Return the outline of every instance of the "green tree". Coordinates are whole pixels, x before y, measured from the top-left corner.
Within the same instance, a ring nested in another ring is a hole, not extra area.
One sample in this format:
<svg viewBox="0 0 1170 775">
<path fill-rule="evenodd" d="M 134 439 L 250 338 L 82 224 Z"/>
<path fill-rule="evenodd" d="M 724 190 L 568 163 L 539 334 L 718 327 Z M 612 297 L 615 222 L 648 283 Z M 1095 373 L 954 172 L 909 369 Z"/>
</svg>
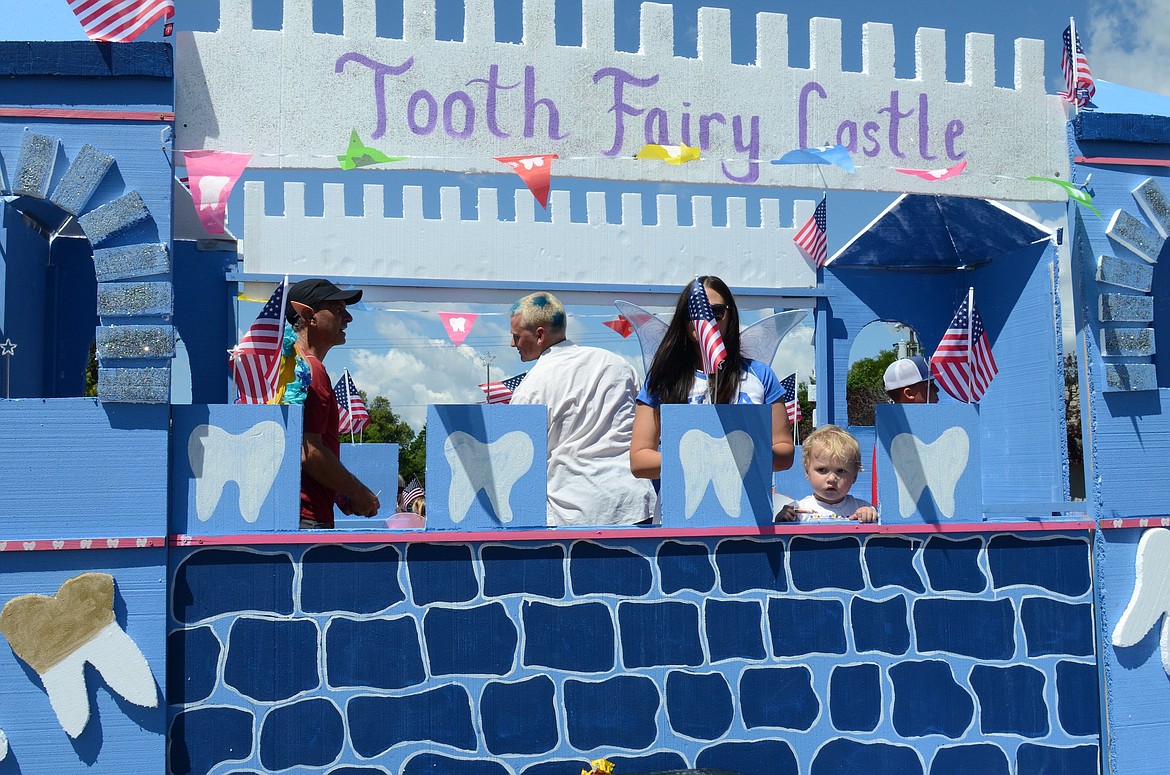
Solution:
<svg viewBox="0 0 1170 775">
<path fill-rule="evenodd" d="M 98 365 L 96 355 L 96 340 L 90 348 L 85 377 L 85 391 L 84 396 L 89 397 L 97 397 L 98 370 Z"/>
<path fill-rule="evenodd" d="M 364 390 L 359 392 L 370 416 L 370 423 L 359 438 L 365 443 L 397 443 L 400 447 L 399 473 L 408 481 L 415 475 L 423 483 L 425 474 L 425 435 L 419 434 L 423 441 L 421 458 L 412 451 L 418 444 L 414 430 L 394 412 L 387 397 L 377 396 L 370 400 Z M 348 435 L 343 434 L 343 441 L 351 440 Z"/>
<path fill-rule="evenodd" d="M 813 431 L 813 415 L 816 404 L 815 400 L 810 400 L 808 393 L 808 382 L 799 383 L 797 393 L 801 416 L 798 426 L 797 442 L 802 443 L 804 438 Z"/>
<path fill-rule="evenodd" d="M 848 424 L 859 426 L 874 426 L 874 408 L 876 404 L 888 401 L 883 382 L 883 378 L 886 367 L 898 358 L 896 352 L 893 348 L 880 351 L 873 357 L 859 359 L 852 364 L 847 375 L 846 388 Z"/>
<path fill-rule="evenodd" d="M 407 448 L 403 448 L 400 455 L 400 470 L 408 482 L 414 476 L 425 486 L 426 448 L 426 429 L 425 425 L 415 437 Z"/>
</svg>

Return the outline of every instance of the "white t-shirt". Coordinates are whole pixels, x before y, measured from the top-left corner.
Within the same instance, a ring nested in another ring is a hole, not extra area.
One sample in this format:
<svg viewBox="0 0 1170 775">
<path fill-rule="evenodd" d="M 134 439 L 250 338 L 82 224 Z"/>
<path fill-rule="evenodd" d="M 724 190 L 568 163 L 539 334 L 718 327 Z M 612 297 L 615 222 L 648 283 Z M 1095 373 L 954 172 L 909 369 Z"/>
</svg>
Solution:
<svg viewBox="0 0 1170 775">
<path fill-rule="evenodd" d="M 868 502 L 847 493 L 841 502 L 834 504 L 825 503 L 817 498 L 814 493 L 798 501 L 797 508 L 805 513 L 800 514 L 801 520 L 810 519 L 828 519 L 851 518 L 858 509 L 873 506 Z"/>
<path fill-rule="evenodd" d="M 651 482 L 632 476 L 629 458 L 637 383 L 636 372 L 625 359 L 602 349 L 576 345 L 566 340 L 545 350 L 512 394 L 512 404 L 545 404 L 548 409 L 548 492 L 547 521 L 550 526 L 563 526 L 636 523 L 653 517 L 656 498 Z"/>
</svg>

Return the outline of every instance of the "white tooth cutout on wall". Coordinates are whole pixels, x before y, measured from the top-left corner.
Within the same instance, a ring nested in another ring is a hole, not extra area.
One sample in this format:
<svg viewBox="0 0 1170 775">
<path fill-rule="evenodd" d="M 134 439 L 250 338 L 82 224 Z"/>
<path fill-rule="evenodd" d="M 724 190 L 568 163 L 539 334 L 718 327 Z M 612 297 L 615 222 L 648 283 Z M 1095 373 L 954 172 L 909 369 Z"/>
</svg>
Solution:
<svg viewBox="0 0 1170 775">
<path fill-rule="evenodd" d="M 211 518 L 222 496 L 227 481 L 236 481 L 239 492 L 239 513 L 248 524 L 256 522 L 261 508 L 271 489 L 284 458 L 285 432 L 281 425 L 272 421 L 261 421 L 240 434 L 232 434 L 219 427 L 205 424 L 194 427 L 188 441 L 188 452 L 191 471 L 195 478 L 196 510 L 199 520 L 204 523 Z"/>
<path fill-rule="evenodd" d="M 909 433 L 898 434 L 890 443 L 890 453 L 897 475 L 900 513 L 904 517 L 913 514 L 924 490 L 928 490 L 942 515 L 949 518 L 954 516 L 956 506 L 955 489 L 967 466 L 970 448 L 970 440 L 966 431 L 959 427 L 952 427 L 945 431 L 933 443 L 926 443 Z"/>
<path fill-rule="evenodd" d="M 688 520 L 694 516 L 709 485 L 713 487 L 716 497 L 729 516 L 737 518 L 741 515 L 741 503 L 744 490 L 744 477 L 750 467 L 755 449 L 751 438 L 745 431 L 733 431 L 722 437 L 715 438 L 700 430 L 692 430 L 683 434 L 679 444 L 679 452 L 684 478 L 685 504 L 685 516 Z"/>
<path fill-rule="evenodd" d="M 1159 643 L 1163 668 L 1170 676 L 1170 530 L 1163 528 L 1145 530 L 1138 544 L 1135 566 L 1135 580 L 1133 593 L 1112 634 L 1112 644 L 1116 647 L 1132 647 L 1142 640 L 1161 618 L 1162 626 Z"/>
<path fill-rule="evenodd" d="M 502 523 L 511 523 L 513 516 L 510 499 L 513 486 L 531 468 L 534 458 L 534 444 L 527 434 L 519 431 L 509 432 L 494 442 L 485 443 L 462 431 L 457 431 L 450 434 L 444 443 L 444 454 L 451 471 L 451 482 L 448 499 L 451 521 L 461 523 L 467 515 L 479 491 L 484 490 L 496 515 Z"/>
</svg>

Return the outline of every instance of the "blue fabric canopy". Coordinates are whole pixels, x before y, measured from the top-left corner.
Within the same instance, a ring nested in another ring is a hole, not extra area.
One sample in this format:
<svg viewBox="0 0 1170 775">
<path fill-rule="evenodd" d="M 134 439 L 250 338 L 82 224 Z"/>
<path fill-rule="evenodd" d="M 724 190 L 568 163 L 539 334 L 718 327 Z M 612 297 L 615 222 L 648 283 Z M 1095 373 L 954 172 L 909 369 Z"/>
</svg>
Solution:
<svg viewBox="0 0 1170 775">
<path fill-rule="evenodd" d="M 956 269 L 977 266 L 1052 236 L 1053 231 L 993 201 L 973 198 L 904 194 L 896 200 L 867 227 L 829 259 L 827 267 L 875 267 L 930 270 Z"/>
</svg>

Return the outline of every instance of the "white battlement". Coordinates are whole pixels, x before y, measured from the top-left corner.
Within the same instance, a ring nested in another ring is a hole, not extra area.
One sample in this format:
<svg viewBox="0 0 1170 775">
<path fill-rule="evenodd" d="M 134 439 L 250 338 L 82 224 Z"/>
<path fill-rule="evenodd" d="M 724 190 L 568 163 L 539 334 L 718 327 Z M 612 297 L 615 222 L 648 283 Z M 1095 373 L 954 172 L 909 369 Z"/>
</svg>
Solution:
<svg viewBox="0 0 1170 775">
<path fill-rule="evenodd" d="M 815 271 L 791 241 L 796 231 L 812 214 L 815 202 L 796 201 L 791 220 L 782 226 L 778 199 L 762 199 L 759 226 L 749 225 L 747 201 L 736 197 L 727 198 L 726 225 L 717 225 L 711 197 L 692 197 L 692 226 L 679 226 L 677 196 L 656 195 L 657 224 L 643 224 L 643 197 L 636 193 L 621 194 L 621 223 L 607 223 L 605 193 L 587 192 L 585 218 L 571 212 L 569 191 L 553 191 L 549 203 L 551 221 L 537 220 L 535 199 L 525 190 L 515 192 L 515 220 L 501 222 L 496 188 L 479 188 L 476 216 L 464 218 L 458 187 L 440 188 L 440 218 L 424 217 L 423 189 L 417 185 L 391 189 L 391 196 L 401 195 L 401 217 L 385 217 L 386 188 L 377 184 L 363 186 L 364 211 L 358 216 L 346 216 L 343 184 L 324 184 L 322 216 L 305 215 L 305 183 L 284 183 L 284 213 L 265 215 L 265 183 L 251 180 L 244 185 L 245 235 L 240 251 L 248 274 L 298 274 L 340 277 L 435 278 L 455 283 L 488 280 L 499 282 L 680 287 L 697 274 L 718 274 L 733 286 L 796 289 L 815 287 Z"/>
<path fill-rule="evenodd" d="M 434 0 L 404 0 L 403 39 L 378 38 L 373 0 L 345 2 L 343 35 L 312 32 L 311 4 L 285 2 L 283 31 L 252 30 L 251 0 L 221 0 L 221 30 L 179 35 L 176 84 L 177 146 L 251 152 L 255 167 L 332 168 L 354 129 L 366 143 L 392 155 L 408 156 L 401 168 L 466 172 L 498 172 L 493 156 L 559 153 L 554 174 L 567 177 L 938 193 L 1024 200 L 1059 200 L 1061 192 L 1045 184 L 1020 180 L 1030 174 L 1066 176 L 1065 110 L 1059 98 L 1045 93 L 1043 42 L 1016 40 L 1013 89 L 995 86 L 994 37 L 975 33 L 965 36 L 966 76 L 962 83 L 947 82 L 945 36 L 941 30 L 917 30 L 914 79 L 895 77 L 893 27 L 870 22 L 863 27 L 861 72 L 843 71 L 841 21 L 816 17 L 810 24 L 810 66 L 801 69 L 788 64 L 789 21 L 784 14 L 758 13 L 756 62 L 733 63 L 728 9 L 699 8 L 697 58 L 675 56 L 673 6 L 645 2 L 641 10 L 639 52 L 615 51 L 613 0 L 584 0 L 581 47 L 556 45 L 553 0 L 526 1 L 522 44 L 496 42 L 493 0 L 466 0 L 463 41 L 436 40 Z M 851 146 L 860 173 L 768 164 L 790 149 L 839 142 Z M 701 146 L 703 159 L 677 167 L 630 158 L 647 142 Z M 966 173 L 941 184 L 896 173 L 894 167 L 937 169 L 967 161 Z"/>
</svg>

